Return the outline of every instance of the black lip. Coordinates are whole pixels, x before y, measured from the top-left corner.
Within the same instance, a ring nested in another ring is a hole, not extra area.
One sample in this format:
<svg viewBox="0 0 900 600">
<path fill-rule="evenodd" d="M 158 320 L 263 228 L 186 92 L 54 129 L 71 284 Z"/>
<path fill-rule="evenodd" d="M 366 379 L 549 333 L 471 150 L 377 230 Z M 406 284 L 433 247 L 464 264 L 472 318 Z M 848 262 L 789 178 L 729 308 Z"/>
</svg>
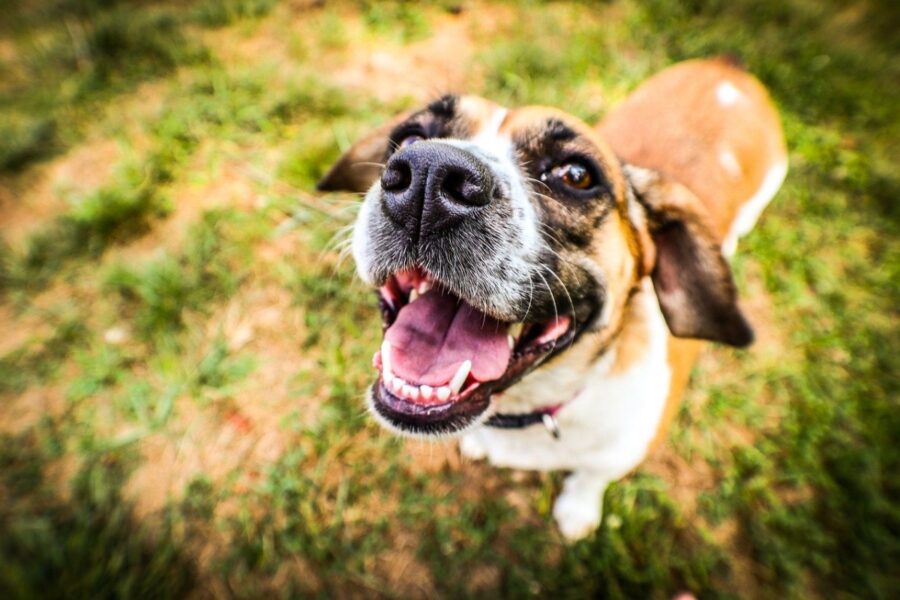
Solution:
<svg viewBox="0 0 900 600">
<path fill-rule="evenodd" d="M 386 388 L 380 375 L 371 388 L 374 411 L 396 428 L 409 434 L 435 435 L 456 433 L 475 423 L 489 408 L 492 394 L 508 389 L 539 365 L 571 346 L 584 329 L 583 325 L 579 327 L 572 326 L 559 338 L 539 346 L 529 346 L 514 351 L 504 375 L 496 380 L 482 383 L 469 393 L 454 401 L 435 405 L 421 405 L 396 396 Z"/>
<path fill-rule="evenodd" d="M 373 407 L 381 416 L 394 426 L 407 433 L 432 435 L 452 433 L 462 430 L 476 421 L 488 408 L 490 404 L 491 391 L 488 386 L 482 384 L 465 397 L 451 402 L 433 405 L 420 405 L 399 397 L 387 390 L 380 377 L 372 386 Z"/>
</svg>

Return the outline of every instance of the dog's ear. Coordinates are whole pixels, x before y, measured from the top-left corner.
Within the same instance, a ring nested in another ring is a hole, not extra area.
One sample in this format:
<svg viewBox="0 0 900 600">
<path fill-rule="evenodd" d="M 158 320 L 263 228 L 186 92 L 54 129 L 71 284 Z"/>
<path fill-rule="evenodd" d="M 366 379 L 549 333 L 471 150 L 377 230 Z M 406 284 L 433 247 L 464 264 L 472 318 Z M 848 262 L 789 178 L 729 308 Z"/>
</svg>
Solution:
<svg viewBox="0 0 900 600">
<path fill-rule="evenodd" d="M 391 133 L 395 127 L 404 121 L 411 115 L 413 111 L 408 111 L 399 115 L 390 121 L 378 127 L 354 143 L 337 161 L 321 179 L 317 184 L 317 190 L 322 191 L 342 191 L 363 192 L 367 191 L 380 175 L 382 170 L 382 165 L 387 154 Z"/>
<path fill-rule="evenodd" d="M 705 222 L 702 203 L 690 190 L 659 172 L 627 165 L 625 171 L 631 190 L 646 213 L 646 227 L 654 247 L 647 250 L 652 262 L 648 267 L 667 325 L 674 336 L 712 340 L 739 347 L 747 346 L 753 341 L 753 332 L 737 304 L 737 293 L 730 269 L 710 228 Z"/>
</svg>

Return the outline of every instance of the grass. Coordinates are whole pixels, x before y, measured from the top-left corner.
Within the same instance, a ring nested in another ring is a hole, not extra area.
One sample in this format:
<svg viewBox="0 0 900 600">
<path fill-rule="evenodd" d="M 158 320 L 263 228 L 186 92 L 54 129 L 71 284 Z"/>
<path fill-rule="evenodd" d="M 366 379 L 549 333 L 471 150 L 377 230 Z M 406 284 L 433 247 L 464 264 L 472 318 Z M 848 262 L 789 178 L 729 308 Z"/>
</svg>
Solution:
<svg viewBox="0 0 900 600">
<path fill-rule="evenodd" d="M 3 63 L 10 74 L 9 83 L 0 88 L 0 105 L 6 117 L 1 131 L 7 141 L 0 153 L 0 172 L 13 172 L 64 149 L 77 141 L 103 102 L 118 94 L 131 90 L 139 83 L 170 74 L 180 65 L 201 63 L 208 60 L 208 55 L 184 33 L 185 24 L 177 9 L 158 7 L 135 12 L 125 3 L 88 0 L 62 0 L 58 2 L 29 3 L 15 0 L 7 9 L 4 28 L 7 37 L 15 43 L 17 54 Z"/>
<path fill-rule="evenodd" d="M 31 216 L 25 231 L 4 231 L 0 249 L 0 401 L 0 589 L 6 597 L 175 597 L 192 591 L 235 596 L 668 597 L 687 589 L 699 597 L 890 598 L 900 593 L 900 481 L 897 332 L 900 271 L 897 241 L 900 138 L 898 12 L 887 3 L 650 1 L 436 4 L 349 2 L 302 8 L 270 0 L 152 3 L 51 0 L 11 3 L 0 36 L 0 198 L 5 214 Z M 406 444 L 380 431 L 365 414 L 360 400 L 379 333 L 373 302 L 341 252 L 356 203 L 353 197 L 313 195 L 313 184 L 350 140 L 420 99 L 386 90 L 378 60 L 395 60 L 387 72 L 416 77 L 418 65 L 401 62 L 410 44 L 425 48 L 450 20 L 464 22 L 459 59 L 432 56 L 470 90 L 512 105 L 545 102 L 594 121 L 650 74 L 679 59 L 733 52 L 766 83 L 781 111 L 791 152 L 789 178 L 755 231 L 743 242 L 733 268 L 762 335 L 752 351 L 705 350 L 667 444 L 647 465 L 606 492 L 604 528 L 573 547 L 563 545 L 549 514 L 563 475 L 522 474 L 459 461 L 451 448 Z M 75 193 L 53 178 L 85 141 L 110 138 L 127 148 L 100 185 Z M 65 200 L 41 212 L 41 188 Z M 348 64 L 372 75 L 358 82 Z"/>
<path fill-rule="evenodd" d="M 126 458 L 120 454 L 110 453 L 84 464 L 72 481 L 70 498 L 64 501 L 59 498 L 54 485 L 46 479 L 42 471 L 49 457 L 40 440 L 30 435 L 14 437 L 5 436 L 0 447 L 0 464 L 3 468 L 3 500 L 0 518 L 5 535 L 1 544 L 4 560 L 0 572 L 0 584 L 9 598 L 117 597 L 174 597 L 182 595 L 193 587 L 196 577 L 192 564 L 183 554 L 173 536 L 171 520 L 164 519 L 150 530 L 149 524 L 135 522 L 129 503 L 120 497 Z M 117 548 L 115 553 L 108 553 L 108 548 Z"/>
</svg>

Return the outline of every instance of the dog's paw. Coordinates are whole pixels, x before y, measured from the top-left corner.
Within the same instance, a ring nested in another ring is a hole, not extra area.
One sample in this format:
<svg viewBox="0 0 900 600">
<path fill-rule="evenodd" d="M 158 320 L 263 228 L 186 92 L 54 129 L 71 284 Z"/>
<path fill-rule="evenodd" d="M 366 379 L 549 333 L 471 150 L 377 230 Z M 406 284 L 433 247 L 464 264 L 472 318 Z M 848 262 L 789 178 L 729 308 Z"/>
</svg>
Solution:
<svg viewBox="0 0 900 600">
<path fill-rule="evenodd" d="M 563 536 L 570 542 L 575 542 L 588 536 L 598 528 L 601 522 L 602 514 L 599 497 L 594 497 L 592 502 L 585 498 L 570 494 L 564 494 L 559 496 L 554 504 L 553 515 Z"/>
<path fill-rule="evenodd" d="M 479 460 L 484 459 L 487 455 L 487 450 L 481 441 L 477 439 L 475 435 L 471 434 L 464 436 L 460 439 L 459 446 L 462 456 L 472 460 Z"/>
<path fill-rule="evenodd" d="M 553 514 L 562 534 L 568 541 L 573 542 L 586 537 L 598 528 L 601 522 L 603 495 L 607 483 L 606 479 L 582 472 L 576 472 L 569 476 L 564 483 L 563 491 L 554 503 Z"/>
</svg>

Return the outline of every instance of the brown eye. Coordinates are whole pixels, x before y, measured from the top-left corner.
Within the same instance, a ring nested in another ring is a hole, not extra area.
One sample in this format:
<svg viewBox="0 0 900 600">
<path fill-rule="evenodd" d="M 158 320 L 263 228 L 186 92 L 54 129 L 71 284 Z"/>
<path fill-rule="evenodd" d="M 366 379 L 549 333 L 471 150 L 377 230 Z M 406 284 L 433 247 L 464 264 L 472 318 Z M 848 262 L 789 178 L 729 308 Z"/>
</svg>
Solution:
<svg viewBox="0 0 900 600">
<path fill-rule="evenodd" d="M 577 162 L 571 162 L 558 166 L 553 169 L 553 175 L 557 177 L 566 185 L 575 189 L 584 190 L 591 188 L 594 183 L 592 175 L 586 166 Z"/>
</svg>

